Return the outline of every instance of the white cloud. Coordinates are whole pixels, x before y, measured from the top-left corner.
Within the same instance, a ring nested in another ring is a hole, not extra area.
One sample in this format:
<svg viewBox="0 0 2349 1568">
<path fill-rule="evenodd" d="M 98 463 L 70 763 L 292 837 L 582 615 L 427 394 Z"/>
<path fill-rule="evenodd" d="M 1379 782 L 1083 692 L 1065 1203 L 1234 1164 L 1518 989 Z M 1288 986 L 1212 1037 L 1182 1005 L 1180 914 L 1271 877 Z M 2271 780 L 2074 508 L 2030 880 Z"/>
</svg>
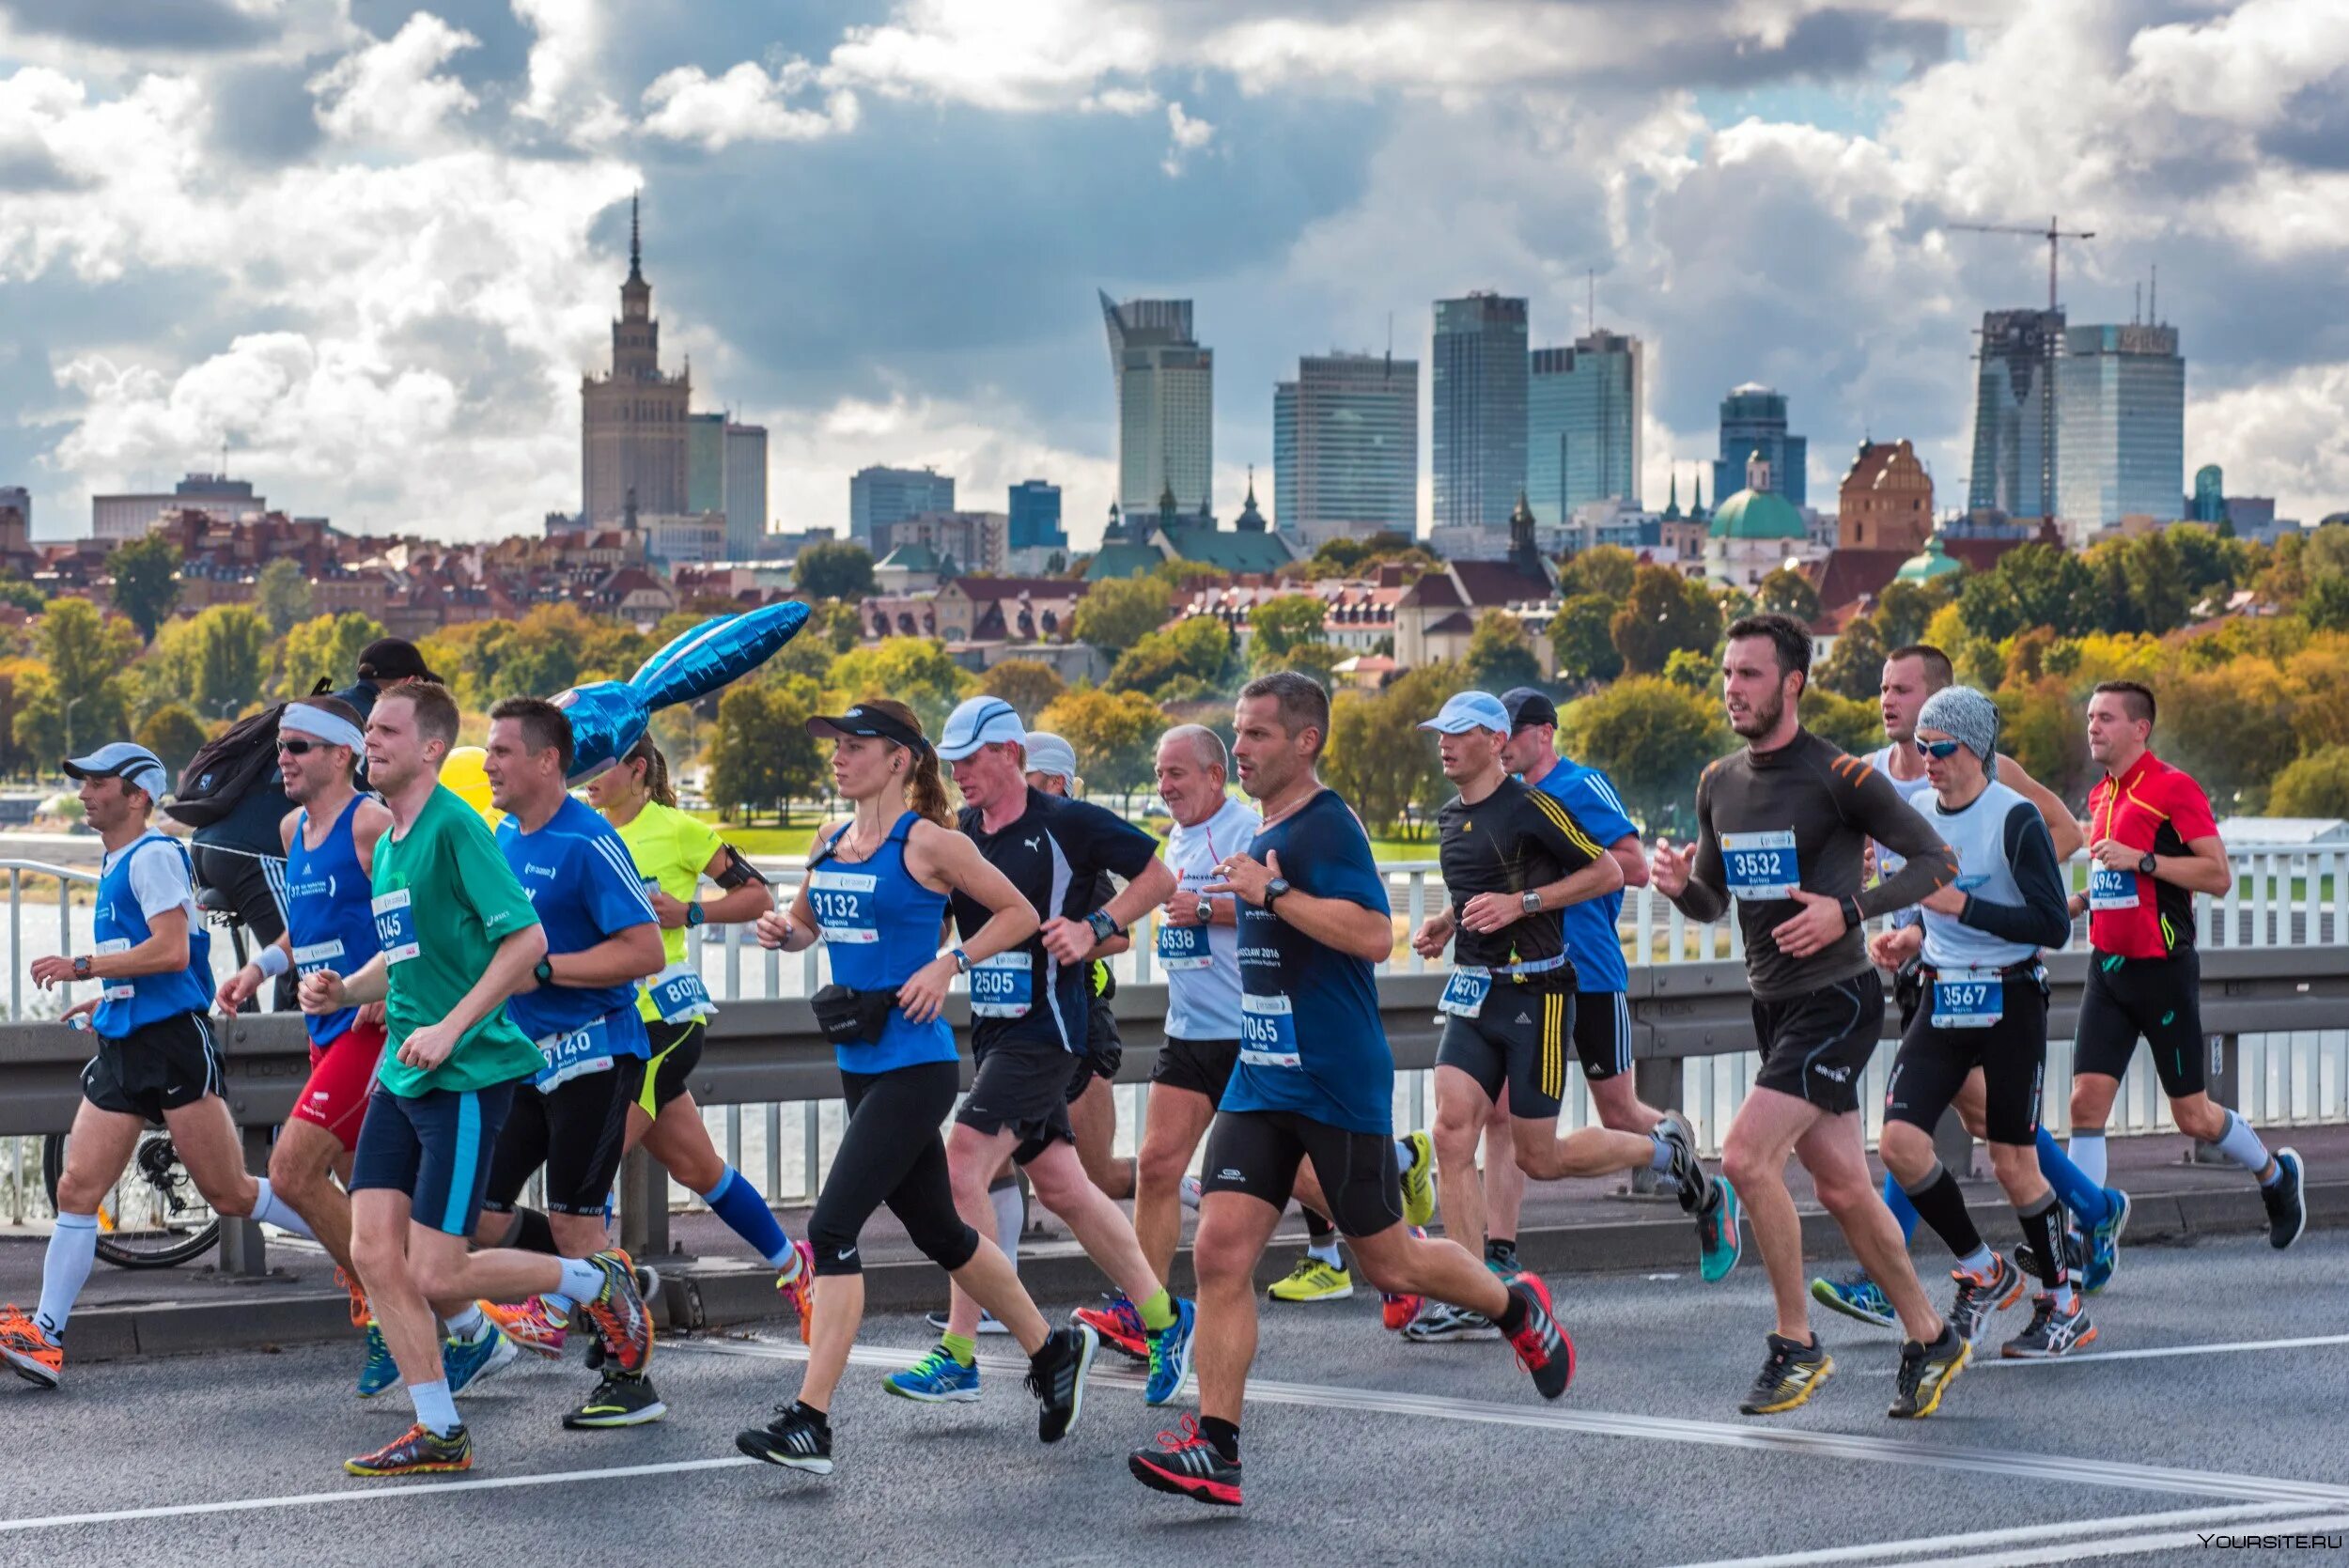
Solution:
<svg viewBox="0 0 2349 1568">
<path fill-rule="evenodd" d="M 1170 136 L 1170 144 L 1161 163 L 1162 170 L 1172 179 L 1182 174 L 1186 158 L 1189 154 L 1206 148 L 1214 137 L 1216 128 L 1211 122 L 1188 115 L 1179 101 L 1167 104 Z"/>
<path fill-rule="evenodd" d="M 2280 378 L 2189 402 L 2186 420 L 2188 468 L 2214 461 L 2225 467 L 2229 491 L 2237 494 L 2271 494 L 2279 498 L 2279 515 L 2306 523 L 2349 505 L 2349 424 L 2341 416 L 2349 405 L 2349 364 L 2305 366 Z"/>
<path fill-rule="evenodd" d="M 964 104 L 999 111 L 1035 111 L 1123 95 L 1114 112 L 1133 112 L 1135 80 L 1163 63 L 1159 9 L 1128 0 L 1034 0 L 1016 6 L 994 0 L 905 0 L 887 24 L 848 28 L 822 72 L 827 85 L 871 89 L 885 96 Z"/>
<path fill-rule="evenodd" d="M 830 94 L 820 110 L 798 107 L 789 101 L 811 85 L 815 73 L 806 62 L 793 58 L 772 75 L 756 64 L 743 61 L 714 80 L 697 67 L 681 67 L 661 74 L 644 92 L 646 132 L 673 140 L 695 142 L 712 153 L 739 141 L 805 141 L 854 131 L 860 116 L 856 94 L 842 88 Z"/>
<path fill-rule="evenodd" d="M 536 38 L 528 55 L 527 93 L 515 111 L 522 116 L 545 125 L 561 136 L 583 147 L 606 142 L 627 131 L 627 118 L 600 85 L 600 58 L 606 33 L 598 0 L 511 0 L 517 16 L 535 29 Z"/>
<path fill-rule="evenodd" d="M 394 37 L 353 52 L 310 81 L 309 89 L 319 100 L 317 115 L 319 124 L 334 136 L 413 146 L 438 141 L 447 120 L 474 111 L 478 101 L 459 81 L 437 73 L 459 52 L 478 46 L 479 39 L 429 13 L 413 13 Z"/>
</svg>

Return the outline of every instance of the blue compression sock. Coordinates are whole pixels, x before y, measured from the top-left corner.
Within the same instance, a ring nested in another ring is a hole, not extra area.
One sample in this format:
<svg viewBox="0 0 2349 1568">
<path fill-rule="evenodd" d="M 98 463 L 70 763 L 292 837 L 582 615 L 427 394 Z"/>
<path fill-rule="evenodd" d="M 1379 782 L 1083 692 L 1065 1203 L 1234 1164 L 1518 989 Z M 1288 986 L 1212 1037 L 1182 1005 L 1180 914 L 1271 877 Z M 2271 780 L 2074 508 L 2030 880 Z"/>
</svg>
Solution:
<svg viewBox="0 0 2349 1568">
<path fill-rule="evenodd" d="M 2038 1131 L 2035 1141 L 2039 1168 L 2061 1203 L 2084 1226 L 2092 1227 L 2108 1219 L 2112 1202 L 2105 1188 L 2088 1176 L 2059 1145 L 2051 1134 L 2044 1126 Z"/>
<path fill-rule="evenodd" d="M 713 1190 L 701 1195 L 712 1211 L 771 1266 L 780 1267 L 793 1260 L 794 1252 L 790 1242 L 761 1196 L 730 1164 Z"/>
<path fill-rule="evenodd" d="M 34 1322 L 54 1343 L 59 1343 L 74 1303 L 94 1267 L 99 1229 L 96 1214 L 58 1214 L 47 1247 L 41 1281 L 40 1297 Z"/>
<path fill-rule="evenodd" d="M 1883 1199 L 1901 1227 L 1905 1244 L 1911 1242 L 1921 1219 L 1918 1211 L 1896 1179 L 1888 1172 L 1882 1187 Z"/>
</svg>

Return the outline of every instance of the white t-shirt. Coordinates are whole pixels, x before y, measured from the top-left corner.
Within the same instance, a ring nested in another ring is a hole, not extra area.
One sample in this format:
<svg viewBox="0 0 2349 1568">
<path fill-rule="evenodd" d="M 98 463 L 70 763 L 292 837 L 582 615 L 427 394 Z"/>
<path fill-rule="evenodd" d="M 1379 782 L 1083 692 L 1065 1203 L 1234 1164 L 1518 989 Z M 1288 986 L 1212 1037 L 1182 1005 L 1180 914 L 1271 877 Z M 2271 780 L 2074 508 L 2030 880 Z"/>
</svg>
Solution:
<svg viewBox="0 0 2349 1568">
<path fill-rule="evenodd" d="M 1890 766 L 1893 748 L 1890 745 L 1869 754 L 1866 759 L 1910 805 L 1930 816 L 1933 790 L 1929 775 L 1921 772 L 1915 779 L 1902 779 L 1894 774 Z M 1877 880 L 1889 879 L 1905 864 L 1905 858 L 1878 845 L 1875 848 Z M 1896 928 L 1919 923 L 1921 919 L 1921 909 L 1913 907 L 1890 913 L 1887 924 Z"/>
<path fill-rule="evenodd" d="M 200 924 L 185 859 L 177 846 L 167 841 L 148 835 L 121 851 L 132 856 L 128 872 L 130 883 L 144 916 L 150 924 L 157 915 L 175 908 L 184 908 L 192 932 Z M 116 853 L 108 853 L 101 862 L 101 875 L 115 867 Z"/>
<path fill-rule="evenodd" d="M 1190 933 L 1160 929 L 1158 950 L 1170 988 L 1166 1035 L 1190 1041 L 1237 1041 L 1241 1032 L 1237 928 L 1229 924 L 1206 926 L 1206 964 L 1172 955 L 1178 944 L 1188 952 L 1198 939 Z M 1217 812 L 1194 828 L 1174 824 L 1163 854 L 1181 889 L 1193 893 L 1219 880 L 1214 869 L 1225 856 L 1247 850 L 1260 825 L 1259 813 L 1244 802 L 1228 799 Z M 1228 908 L 1229 895 L 1216 901 Z"/>
</svg>

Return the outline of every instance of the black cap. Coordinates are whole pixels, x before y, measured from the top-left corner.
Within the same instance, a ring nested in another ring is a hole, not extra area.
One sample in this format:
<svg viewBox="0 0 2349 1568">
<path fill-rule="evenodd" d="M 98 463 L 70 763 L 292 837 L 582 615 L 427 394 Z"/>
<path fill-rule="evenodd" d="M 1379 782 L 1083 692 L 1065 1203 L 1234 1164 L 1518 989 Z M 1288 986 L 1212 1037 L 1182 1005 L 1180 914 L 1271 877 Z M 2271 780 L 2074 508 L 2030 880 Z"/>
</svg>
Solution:
<svg viewBox="0 0 2349 1568">
<path fill-rule="evenodd" d="M 407 640 L 387 637 L 374 641 L 362 651 L 357 667 L 357 675 L 362 679 L 377 683 L 406 678 L 438 682 L 438 677 L 429 671 L 418 649 Z"/>
<path fill-rule="evenodd" d="M 1519 687 L 1505 692 L 1501 701 L 1509 717 L 1513 730 L 1533 725 L 1556 726 L 1559 722 L 1558 713 L 1550 698 L 1534 688 Z"/>
<path fill-rule="evenodd" d="M 805 721 L 808 735 L 818 739 L 845 736 L 883 738 L 917 753 L 929 752 L 930 744 L 918 731 L 885 712 L 859 704 L 839 716 L 814 716 Z"/>
</svg>

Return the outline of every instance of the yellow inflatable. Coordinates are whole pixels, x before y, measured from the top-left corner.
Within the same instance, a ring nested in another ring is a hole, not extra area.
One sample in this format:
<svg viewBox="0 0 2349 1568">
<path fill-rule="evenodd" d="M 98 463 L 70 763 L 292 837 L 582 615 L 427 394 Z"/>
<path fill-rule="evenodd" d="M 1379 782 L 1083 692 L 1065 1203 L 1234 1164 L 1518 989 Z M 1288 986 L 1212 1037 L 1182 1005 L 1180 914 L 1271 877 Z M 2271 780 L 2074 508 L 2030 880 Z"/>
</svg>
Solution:
<svg viewBox="0 0 2349 1568">
<path fill-rule="evenodd" d="M 455 748 L 445 757 L 439 781 L 483 816 L 486 823 L 494 829 L 505 815 L 491 804 L 491 787 L 484 770 L 485 751 L 476 745 Z"/>
</svg>

